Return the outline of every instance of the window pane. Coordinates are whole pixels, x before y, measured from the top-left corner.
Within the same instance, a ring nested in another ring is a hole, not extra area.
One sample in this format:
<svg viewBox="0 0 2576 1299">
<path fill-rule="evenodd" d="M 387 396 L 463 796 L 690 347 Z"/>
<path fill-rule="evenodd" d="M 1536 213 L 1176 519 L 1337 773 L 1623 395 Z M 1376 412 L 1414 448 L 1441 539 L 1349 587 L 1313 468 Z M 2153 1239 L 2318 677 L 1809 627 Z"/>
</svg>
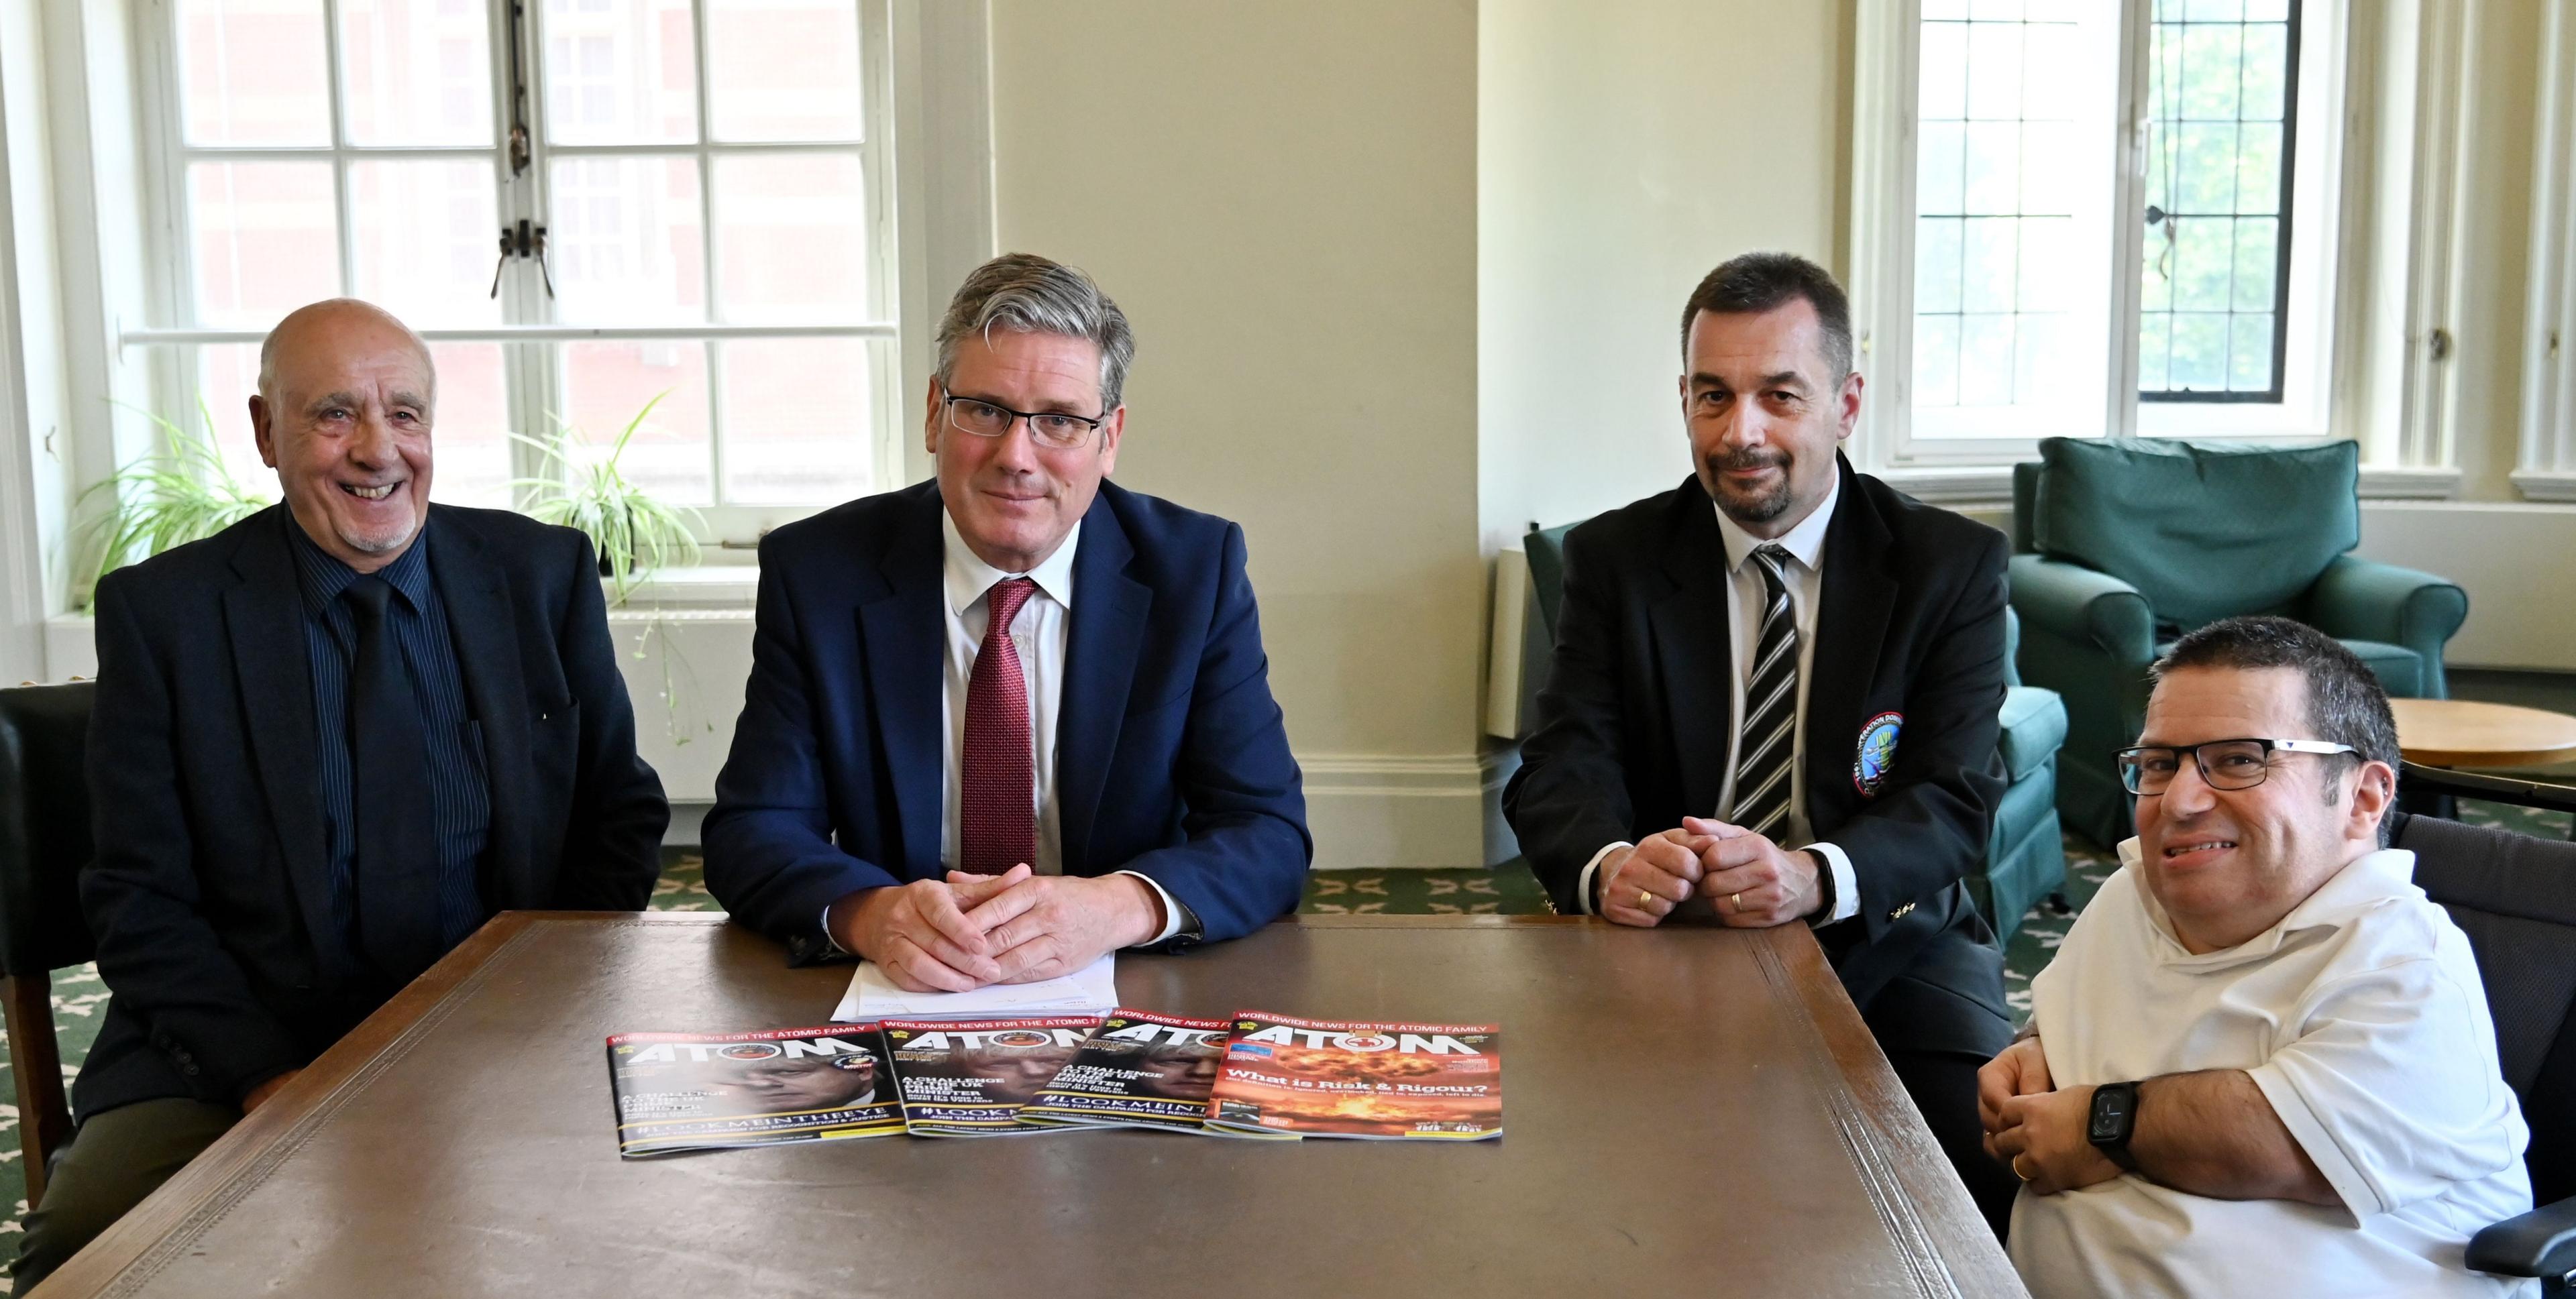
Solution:
<svg viewBox="0 0 2576 1299">
<path fill-rule="evenodd" d="M 585 323 L 666 323 L 703 321 L 706 317 L 703 216 L 696 160 L 683 158 L 582 158 L 555 161 L 550 172 L 550 242 L 557 314 L 562 320 Z"/>
<path fill-rule="evenodd" d="M 225 464 L 238 483 L 253 492 L 273 498 L 279 494 L 275 473 L 261 462 L 247 400 L 256 392 L 259 348 L 257 344 L 204 346 L 196 350 L 197 384 L 173 408 L 156 411 L 157 415 L 198 435 L 211 428 Z"/>
<path fill-rule="evenodd" d="M 869 343 L 862 339 L 727 340 L 722 344 L 724 499 L 733 504 L 830 504 L 870 492 L 872 401 Z"/>
<path fill-rule="evenodd" d="M 706 349 L 700 342 L 606 342 L 568 344 L 563 347 L 564 393 L 569 409 L 560 415 L 578 431 L 578 454 L 592 461 L 607 455 L 629 423 L 650 403 L 660 398 L 624 452 L 618 468 L 629 481 L 673 505 L 710 504 L 712 486 Z"/>
<path fill-rule="evenodd" d="M 2100 377 L 2109 368 L 2110 194 L 2116 176 L 2114 103 L 2118 64 L 2117 6 L 2044 0 L 1968 0 L 1964 5 L 1926 6 L 1921 24 L 1915 207 L 1914 436 L 2009 437 L 2065 432 L 2097 417 L 2067 404 L 2073 393 L 2098 412 Z"/>
<path fill-rule="evenodd" d="M 689 0 L 548 0 L 544 7 L 544 91 L 547 138 L 557 144 L 620 144 L 690 142 L 697 140 L 693 18 Z"/>
<path fill-rule="evenodd" d="M 361 161 L 349 167 L 357 295 L 385 307 L 417 328 L 500 324 L 501 304 L 489 295 L 497 254 L 498 219 L 493 168 L 488 162 Z"/>
<path fill-rule="evenodd" d="M 327 145 L 331 142 L 321 0 L 179 0 L 176 15 L 182 81 L 182 128 L 188 143 L 203 145 Z"/>
<path fill-rule="evenodd" d="M 488 6 L 443 0 L 341 0 L 339 6 L 345 113 L 350 142 L 363 145 L 493 145 Z"/>
<path fill-rule="evenodd" d="M 710 0 L 707 12 L 711 129 L 716 139 L 740 141 L 857 140 L 862 134 L 862 81 L 857 0 Z"/>
<path fill-rule="evenodd" d="M 500 508 L 511 505 L 508 483 L 513 476 L 510 452 L 508 407 L 502 345 L 491 343 L 461 344 L 443 343 L 431 347 L 437 382 L 432 432 L 434 459 L 432 498 L 443 503 Z"/>
<path fill-rule="evenodd" d="M 2283 387 L 2273 359 L 2275 331 L 2286 310 L 2289 173 L 2286 143 L 2295 129 L 2287 92 L 2296 53 L 2285 4 L 2246 4 L 2239 0 L 2184 0 L 2159 4 L 2150 31 L 2147 203 L 2157 213 L 2147 226 L 2142 302 L 2142 357 L 2148 336 L 2167 340 L 2169 364 L 2142 367 L 2141 395 L 2151 400 L 2228 391 L 2278 399 Z M 2160 322 L 2162 312 L 2190 313 Z"/>
<path fill-rule="evenodd" d="M 188 166 L 190 223 L 197 320 L 205 325 L 267 328 L 293 308 L 340 294 L 332 167 L 326 163 L 237 163 L 201 162 Z"/>
<path fill-rule="evenodd" d="M 867 210 L 859 160 L 849 154 L 725 157 L 715 162 L 719 284 L 725 318 L 733 322 L 867 319 Z"/>
</svg>

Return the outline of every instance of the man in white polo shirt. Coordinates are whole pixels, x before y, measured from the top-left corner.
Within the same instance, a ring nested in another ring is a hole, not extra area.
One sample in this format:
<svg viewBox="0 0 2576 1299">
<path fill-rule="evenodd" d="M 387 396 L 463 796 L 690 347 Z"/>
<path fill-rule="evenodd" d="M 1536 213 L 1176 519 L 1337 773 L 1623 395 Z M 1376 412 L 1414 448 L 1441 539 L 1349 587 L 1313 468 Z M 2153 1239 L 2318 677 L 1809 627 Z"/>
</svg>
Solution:
<svg viewBox="0 0 2576 1299">
<path fill-rule="evenodd" d="M 2507 1295 L 2520 1283 L 2465 1270 L 2464 1244 L 2477 1229 L 2531 1208 L 2523 1118 L 2503 1078 L 2480 978 L 2467 939 L 2411 881 L 2413 854 L 2382 847 L 2381 820 L 2394 794 L 2395 726 L 2383 692 L 2364 664 L 2334 639 L 2284 618 L 2235 618 L 2190 633 L 2158 664 L 2141 743 L 2117 759 L 2136 800 L 2137 839 L 2035 983 L 2031 1027 L 1979 1075 L 1988 1149 L 2026 1181 L 2011 1221 L 2010 1253 L 2034 1295 Z"/>
</svg>

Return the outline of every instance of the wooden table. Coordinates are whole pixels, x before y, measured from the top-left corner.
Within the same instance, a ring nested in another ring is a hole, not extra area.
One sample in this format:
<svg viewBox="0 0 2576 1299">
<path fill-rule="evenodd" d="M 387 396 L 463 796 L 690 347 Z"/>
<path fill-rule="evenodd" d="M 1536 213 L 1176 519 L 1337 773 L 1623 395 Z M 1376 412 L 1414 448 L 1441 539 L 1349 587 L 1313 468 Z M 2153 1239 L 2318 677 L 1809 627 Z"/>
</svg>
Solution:
<svg viewBox="0 0 2576 1299">
<path fill-rule="evenodd" d="M 2538 709 L 2464 700 L 2392 699 L 2401 753 L 2408 761 L 2435 767 L 2507 767 L 2564 762 L 2576 757 L 2576 717 Z"/>
<path fill-rule="evenodd" d="M 726 1031 L 821 1022 L 848 978 L 847 966 L 788 970 L 776 945 L 708 915 L 507 913 L 487 925 L 42 1286 L 41 1299 L 81 1296 L 750 1294 L 767 1296 L 1220 1294 L 1319 1297 L 1456 1294 L 2021 1295 L 2021 1287 L 1805 929 L 1637 931 L 1557 917 L 1311 917 L 1183 957 L 1122 956 L 1117 981 L 1131 1004 L 1200 1016 L 1256 1007 L 1311 1017 L 1501 1022 L 1508 1135 L 1489 1143 L 1252 1142 L 1122 1130 L 961 1141 L 896 1137 L 620 1161 L 602 1038 L 619 1030 Z"/>
</svg>

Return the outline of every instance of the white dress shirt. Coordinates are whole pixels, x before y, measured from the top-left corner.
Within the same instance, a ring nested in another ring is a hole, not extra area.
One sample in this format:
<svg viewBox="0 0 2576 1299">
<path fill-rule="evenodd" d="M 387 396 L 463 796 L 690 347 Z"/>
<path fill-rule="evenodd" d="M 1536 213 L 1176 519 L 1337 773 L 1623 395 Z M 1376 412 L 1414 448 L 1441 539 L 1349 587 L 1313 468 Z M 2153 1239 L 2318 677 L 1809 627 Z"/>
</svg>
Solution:
<svg viewBox="0 0 2576 1299">
<path fill-rule="evenodd" d="M 1063 874 L 1060 813 L 1056 793 L 1056 754 L 1080 521 L 1046 560 L 1022 574 L 998 570 L 975 555 L 942 509 L 944 645 L 941 699 L 948 737 L 943 747 L 941 862 L 948 871 L 959 868 L 962 813 L 962 764 L 971 676 L 990 618 L 989 591 L 999 582 L 1024 576 L 1038 587 L 1016 614 L 1009 632 L 1020 661 L 1030 713 L 1036 849 L 1032 869 L 1037 876 Z M 1159 898 L 1165 920 L 1161 931 L 1147 942 L 1158 943 L 1171 938 L 1181 928 L 1181 909 L 1161 884 L 1136 871 L 1119 871 L 1145 882 Z"/>
<path fill-rule="evenodd" d="M 1826 859 L 1835 895 L 1833 909 L 1811 921 L 1819 926 L 1857 915 L 1859 902 L 1856 879 L 1849 857 L 1837 844 L 1807 841 L 1813 830 L 1805 806 L 1804 773 L 1805 731 L 1822 574 L 1822 548 L 1839 497 L 1839 475 L 1824 499 L 1808 517 L 1773 543 L 1754 537 L 1713 505 L 1725 548 L 1730 578 L 1726 585 L 1727 621 L 1732 637 L 1729 691 L 1731 723 L 1726 746 L 1725 771 L 1717 805 L 1707 814 L 1718 820 L 1732 820 L 1746 690 L 1769 601 L 1761 565 L 1751 555 L 1763 544 L 1778 544 L 1791 556 L 1782 570 L 1796 632 L 1797 680 L 1787 828 L 1780 843 L 1799 843 Z M 1586 867 L 1579 882 L 1577 898 L 1589 909 L 1593 899 L 1593 875 L 1610 852 L 1633 846 L 1623 840 L 1604 846 Z"/>
<path fill-rule="evenodd" d="M 2062 1088 L 2217 1069 L 2244 1070 L 2341 1200 L 2333 1208 L 2283 1200 L 2221 1200 L 2190 1194 L 2129 1174 L 2057 1196 L 2019 1195 L 2011 1222 L 2009 1253 L 2034 1296 L 2499 1296 L 2531 1294 L 2537 1283 L 2468 1272 L 2463 1255 L 2470 1234 L 2533 1205 L 2523 1154 L 2528 1130 L 2500 1070 L 2492 1020 L 2467 936 L 2411 880 L 2413 853 L 2383 849 L 2352 860 L 2272 928 L 2238 946 L 2196 955 L 2183 946 L 2142 877 L 2134 838 L 2121 846 L 2122 868 L 2103 885 L 2033 984 L 2033 1021 L 2053 1083 Z M 2142 1117 L 2155 1115 L 2151 1090 Z"/>
</svg>

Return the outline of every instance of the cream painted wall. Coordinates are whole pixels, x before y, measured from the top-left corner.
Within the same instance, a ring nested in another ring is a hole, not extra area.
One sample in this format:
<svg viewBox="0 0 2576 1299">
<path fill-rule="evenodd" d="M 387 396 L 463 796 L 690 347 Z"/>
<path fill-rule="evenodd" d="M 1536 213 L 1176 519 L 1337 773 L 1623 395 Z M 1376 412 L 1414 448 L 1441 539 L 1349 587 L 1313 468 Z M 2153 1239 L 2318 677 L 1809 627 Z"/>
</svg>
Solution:
<svg viewBox="0 0 2576 1299">
<path fill-rule="evenodd" d="M 1485 0 L 1479 37 L 1478 279 L 1481 530 L 1486 551 L 1515 542 L 1531 522 L 1562 524 L 1673 486 L 1690 468 L 1678 412 L 1679 312 L 1694 284 L 1724 258 L 1757 248 L 1794 251 L 1841 269 L 1847 212 L 1851 7 L 1847 0 L 1784 4 L 1771 0 Z"/>
<path fill-rule="evenodd" d="M 1116 481 L 1244 524 L 1276 691 L 1307 777 L 1320 866 L 1481 864 L 1476 745 L 1485 581 L 1476 536 L 1476 24 L 1473 0 L 1300 0 L 1296 3 L 1208 4 L 1176 0 L 992 0 L 997 239 L 1085 267 L 1123 305 L 1140 337 Z"/>
</svg>

